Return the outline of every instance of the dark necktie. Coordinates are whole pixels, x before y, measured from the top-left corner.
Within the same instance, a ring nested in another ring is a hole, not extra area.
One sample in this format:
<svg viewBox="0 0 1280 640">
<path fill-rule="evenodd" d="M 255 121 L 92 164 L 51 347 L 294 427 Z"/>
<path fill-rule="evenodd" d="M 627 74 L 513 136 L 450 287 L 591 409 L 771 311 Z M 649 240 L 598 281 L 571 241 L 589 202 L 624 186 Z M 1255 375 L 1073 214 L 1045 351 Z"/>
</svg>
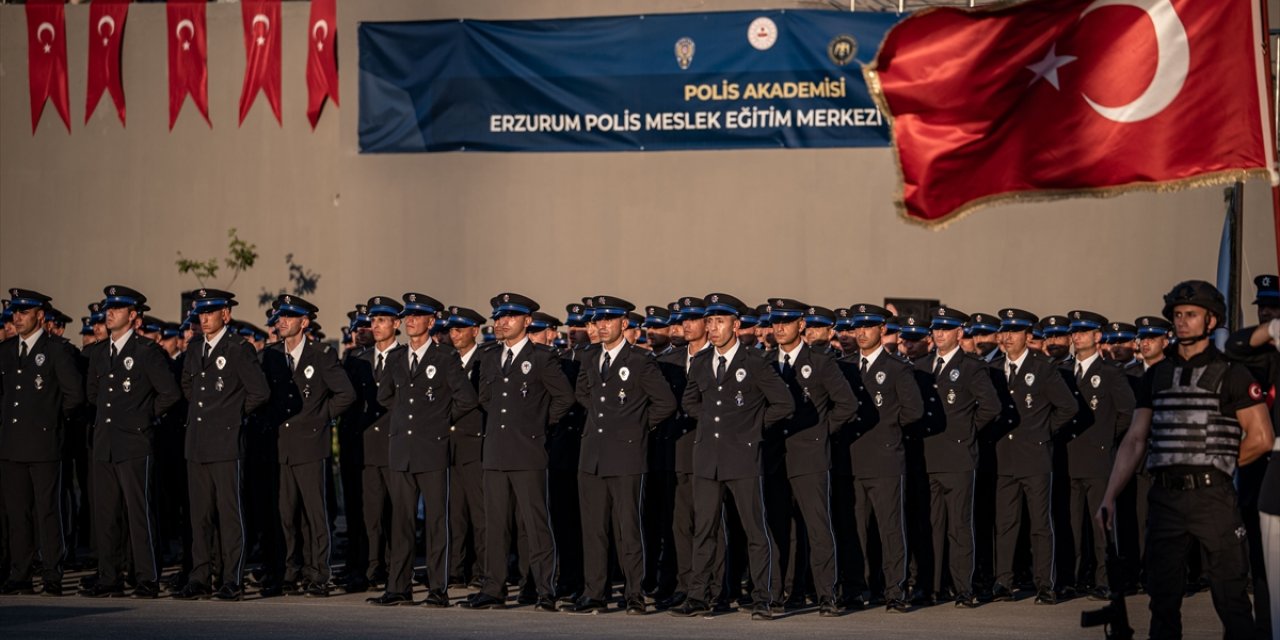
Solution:
<svg viewBox="0 0 1280 640">
<path fill-rule="evenodd" d="M 19 367 L 23 366 L 26 357 L 28 353 L 27 347 L 27 343 L 24 341 L 20 341 L 19 344 L 18 357 L 18 361 Z"/>
<path fill-rule="evenodd" d="M 212 349 L 211 345 L 206 341 L 204 345 L 202 360 L 202 365 L 206 366 L 211 355 Z"/>
<path fill-rule="evenodd" d="M 375 379 L 380 380 L 382 376 L 384 368 L 386 355 L 385 353 L 378 353 L 377 356 L 377 362 L 375 368 Z"/>
<path fill-rule="evenodd" d="M 601 379 L 607 381 L 609 378 L 611 371 L 611 359 L 610 355 L 607 351 L 603 357 L 601 369 Z"/>
<path fill-rule="evenodd" d="M 410 367 L 410 371 L 411 375 L 416 375 L 418 369 L 419 361 L 418 354 L 414 353 L 411 358 Z"/>
<path fill-rule="evenodd" d="M 294 371 L 296 366 L 294 357 L 290 354 L 286 354 L 286 358 L 287 364 L 290 370 Z"/>
<path fill-rule="evenodd" d="M 118 351 L 116 346 L 113 341 L 110 346 L 109 362 L 113 367 L 118 353 Z"/>
<path fill-rule="evenodd" d="M 727 361 L 725 356 L 722 355 L 718 357 L 718 362 L 715 374 L 716 379 L 718 383 L 723 383 L 725 372 L 727 368 Z"/>
<path fill-rule="evenodd" d="M 860 364 L 860 373 L 865 376 L 867 374 L 869 367 L 869 361 L 866 357 L 862 357 Z"/>
<path fill-rule="evenodd" d="M 939 376 L 945 364 L 945 359 L 939 355 L 936 359 L 935 364 L 933 371 L 933 375 L 935 378 Z"/>
<path fill-rule="evenodd" d="M 1018 369 L 1017 365 L 1013 364 L 1010 364 L 1008 382 L 1010 387 L 1010 391 L 1012 391 L 1012 387 L 1016 378 Z"/>
<path fill-rule="evenodd" d="M 1083 380 L 1084 372 L 1082 365 L 1079 363 L 1077 363 L 1076 368 L 1076 378 L 1078 383 Z"/>
<path fill-rule="evenodd" d="M 502 365 L 502 370 L 504 374 L 509 373 L 512 363 L 513 359 L 513 352 L 509 347 L 506 351 Z"/>
<path fill-rule="evenodd" d="M 784 354 L 781 373 L 785 375 L 791 374 L 792 366 L 791 358 L 790 354 Z"/>
</svg>

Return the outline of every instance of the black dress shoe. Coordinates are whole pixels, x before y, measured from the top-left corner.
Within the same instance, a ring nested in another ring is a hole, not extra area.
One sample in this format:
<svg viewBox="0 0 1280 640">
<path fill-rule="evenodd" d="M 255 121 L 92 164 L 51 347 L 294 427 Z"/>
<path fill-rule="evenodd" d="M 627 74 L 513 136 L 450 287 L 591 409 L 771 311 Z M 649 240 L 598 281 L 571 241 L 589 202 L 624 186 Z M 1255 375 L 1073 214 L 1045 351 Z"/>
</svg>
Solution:
<svg viewBox="0 0 1280 640">
<path fill-rule="evenodd" d="M 1106 587 L 1096 587 L 1088 591 L 1087 595 L 1090 600 L 1101 601 L 1106 601 L 1111 599 L 1111 591 Z"/>
<path fill-rule="evenodd" d="M 45 581 L 40 595 L 51 597 L 60 597 L 66 595 L 62 583 L 59 581 Z"/>
<path fill-rule="evenodd" d="M 505 609 L 507 606 L 505 600 L 500 599 L 484 593 L 478 593 L 460 605 L 470 609 Z"/>
<path fill-rule="evenodd" d="M 975 596 L 971 593 L 964 593 L 956 596 L 954 602 L 956 607 L 975 608 L 978 606 L 978 602 Z"/>
<path fill-rule="evenodd" d="M 564 611 L 571 614 L 586 615 L 591 615 L 607 612 L 607 604 L 603 601 L 584 596 L 572 605 L 565 608 Z"/>
<path fill-rule="evenodd" d="M 769 605 L 764 603 L 757 603 L 752 606 L 751 619 L 754 620 L 773 620 L 774 615 Z"/>
<path fill-rule="evenodd" d="M 32 584 L 31 580 L 10 580 L 0 587 L 0 595 L 30 595 L 36 592 L 36 586 Z"/>
<path fill-rule="evenodd" d="M 822 617 L 838 617 L 840 614 L 839 609 L 834 601 L 829 598 L 822 598 L 819 603 L 819 615 Z"/>
<path fill-rule="evenodd" d="M 284 595 L 283 586 L 278 583 L 274 584 L 268 584 L 262 587 L 259 592 L 259 596 L 262 598 L 270 598 L 281 597 Z"/>
<path fill-rule="evenodd" d="M 328 583 L 313 582 L 308 586 L 304 593 L 305 597 L 318 598 L 328 598 L 330 589 Z"/>
<path fill-rule="evenodd" d="M 886 611 L 889 612 L 904 613 L 910 611 L 910 605 L 905 600 L 899 599 L 891 599 L 886 602 Z"/>
<path fill-rule="evenodd" d="M 1010 589 L 998 583 L 993 589 L 991 599 L 995 602 L 1011 602 L 1015 600 L 1014 595 Z"/>
<path fill-rule="evenodd" d="M 415 604 L 409 595 L 401 593 L 384 593 L 382 596 L 367 598 L 365 602 L 379 606 L 405 606 Z"/>
<path fill-rule="evenodd" d="M 199 583 L 189 581 L 182 589 L 172 594 L 172 598 L 178 600 L 189 600 L 208 599 L 212 594 L 210 588 Z"/>
<path fill-rule="evenodd" d="M 88 588 L 82 589 L 78 592 L 80 596 L 92 598 L 114 598 L 125 597 L 124 589 L 122 585 L 102 585 L 100 583 Z"/>
<path fill-rule="evenodd" d="M 240 586 L 232 583 L 228 583 L 223 585 L 213 597 L 217 600 L 222 601 L 239 601 L 243 599 L 243 591 Z"/>
<path fill-rule="evenodd" d="M 707 604 L 701 601 L 688 598 L 678 606 L 670 608 L 667 612 L 671 615 L 679 617 L 692 617 L 709 613 L 710 609 Z"/>
<path fill-rule="evenodd" d="M 664 610 L 670 609 L 681 606 L 687 599 L 687 594 L 681 591 L 677 591 L 667 598 L 658 602 L 656 605 L 657 609 Z"/>
<path fill-rule="evenodd" d="M 625 610 L 627 615 L 645 615 L 647 611 L 646 608 L 646 604 L 643 598 L 632 598 L 627 601 Z"/>
<path fill-rule="evenodd" d="M 535 590 L 522 590 L 517 597 L 517 604 L 525 606 L 537 604 L 539 598 Z"/>
<path fill-rule="evenodd" d="M 154 582 L 142 581 L 138 585 L 134 590 L 130 597 L 137 599 L 154 599 L 160 596 L 160 589 L 158 584 Z"/>
<path fill-rule="evenodd" d="M 284 581 L 284 593 L 289 596 L 304 596 L 310 588 L 312 583 L 308 580 L 303 580 L 299 582 L 289 581 Z"/>
<path fill-rule="evenodd" d="M 584 596 L 582 589 L 560 588 L 557 591 L 554 599 L 561 602 L 575 603 L 581 600 Z"/>
<path fill-rule="evenodd" d="M 429 590 L 427 596 L 419 604 L 423 606 L 438 608 L 444 608 L 450 606 L 449 598 L 446 591 L 437 589 Z"/>
<path fill-rule="evenodd" d="M 470 581 L 467 586 L 470 589 L 474 589 L 478 590 L 483 588 L 484 584 L 483 579 L 477 576 Z"/>
<path fill-rule="evenodd" d="M 534 606 L 534 610 L 545 612 L 554 612 L 558 611 L 556 604 L 556 600 L 552 597 L 539 597 Z"/>
<path fill-rule="evenodd" d="M 1058 604 L 1059 600 L 1056 594 L 1052 589 L 1043 588 L 1039 590 L 1035 599 L 1035 604 L 1039 604 L 1054 605 Z"/>
<path fill-rule="evenodd" d="M 340 587 L 347 593 L 363 593 L 369 591 L 370 587 L 370 583 L 367 579 L 361 578 L 350 578 Z"/>
<path fill-rule="evenodd" d="M 867 604 L 865 600 L 861 594 L 849 596 L 842 599 L 838 602 L 839 608 L 857 611 L 865 610 Z"/>
</svg>

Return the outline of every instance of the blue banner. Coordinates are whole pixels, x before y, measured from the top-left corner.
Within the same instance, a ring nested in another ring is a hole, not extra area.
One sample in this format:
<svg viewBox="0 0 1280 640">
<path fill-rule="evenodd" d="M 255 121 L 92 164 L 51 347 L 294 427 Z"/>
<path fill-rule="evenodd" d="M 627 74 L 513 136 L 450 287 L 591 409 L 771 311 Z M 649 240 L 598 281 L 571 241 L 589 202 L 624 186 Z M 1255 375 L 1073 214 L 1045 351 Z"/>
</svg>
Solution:
<svg viewBox="0 0 1280 640">
<path fill-rule="evenodd" d="M 889 145 L 889 127 L 869 95 L 860 69 L 874 57 L 884 34 L 901 17 L 891 14 L 804 10 L 673 14 L 575 19 L 489 22 L 464 20 L 359 24 L 359 144 L 362 153 L 462 151 L 603 151 L 802 147 L 877 147 Z"/>
</svg>

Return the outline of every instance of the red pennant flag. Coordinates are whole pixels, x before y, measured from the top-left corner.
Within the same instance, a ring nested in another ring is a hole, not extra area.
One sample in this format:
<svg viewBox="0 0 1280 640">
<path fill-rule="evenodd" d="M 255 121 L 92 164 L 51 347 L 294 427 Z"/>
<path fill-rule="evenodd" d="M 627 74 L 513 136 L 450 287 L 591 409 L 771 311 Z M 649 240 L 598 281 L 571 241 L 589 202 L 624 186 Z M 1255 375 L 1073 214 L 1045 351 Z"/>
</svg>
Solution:
<svg viewBox="0 0 1280 640">
<path fill-rule="evenodd" d="M 240 122 L 241 126 L 260 89 L 265 93 L 278 123 L 282 124 L 280 100 L 281 88 L 281 40 L 279 35 L 281 22 L 281 0 L 243 0 L 242 5 L 246 54 L 246 66 L 240 101 Z"/>
<path fill-rule="evenodd" d="M 170 131 L 176 121 L 186 96 L 190 94 L 197 107 L 211 127 L 208 111 L 206 3 L 202 0 L 167 0 L 169 84 Z"/>
<path fill-rule="evenodd" d="M 336 107 L 339 103 L 336 46 L 336 0 L 312 0 L 310 14 L 307 68 L 308 102 L 307 114 L 313 130 L 317 124 L 326 99 L 331 98 Z"/>
<path fill-rule="evenodd" d="M 1275 174 L 1274 137 L 1269 123 L 1260 11 L 1257 1 L 1149 0 L 1042 0 L 997 8 L 969 10 L 942 8 L 922 11 L 893 27 L 865 76 L 882 108 L 890 114 L 903 184 L 901 208 L 912 218 L 932 224 L 1000 200 L 1040 200 L 1082 195 L 1104 196 L 1135 188 L 1162 190 L 1234 181 L 1253 174 Z"/>
<path fill-rule="evenodd" d="M 68 131 L 70 126 L 65 19 L 63 0 L 30 0 L 26 5 L 26 12 L 28 28 L 29 84 L 33 136 L 37 128 L 46 102 L 51 98 Z"/>
<path fill-rule="evenodd" d="M 109 92 L 116 107 L 120 121 L 124 126 L 126 115 L 121 70 L 121 46 L 130 0 L 94 0 L 90 5 L 87 88 L 85 122 L 89 121 L 104 91 Z"/>
</svg>

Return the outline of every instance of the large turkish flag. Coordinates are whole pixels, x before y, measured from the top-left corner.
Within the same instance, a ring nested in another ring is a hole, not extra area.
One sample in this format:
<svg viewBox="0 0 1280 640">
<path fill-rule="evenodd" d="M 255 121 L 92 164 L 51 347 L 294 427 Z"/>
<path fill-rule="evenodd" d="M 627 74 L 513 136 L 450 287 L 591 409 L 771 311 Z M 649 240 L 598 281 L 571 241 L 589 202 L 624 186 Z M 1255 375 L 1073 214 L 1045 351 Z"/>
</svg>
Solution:
<svg viewBox="0 0 1280 640">
<path fill-rule="evenodd" d="M 326 99 L 330 99 L 338 106 L 338 79 L 336 45 L 336 0 L 312 0 L 310 12 L 309 27 L 308 52 L 306 71 L 308 90 L 308 101 L 307 114 L 313 130 L 317 124 Z"/>
<path fill-rule="evenodd" d="M 194 102 L 209 125 L 208 98 L 206 3 L 202 0 L 167 0 L 168 39 L 170 131 L 174 126 L 186 96 L 190 94 Z"/>
<path fill-rule="evenodd" d="M 33 135 L 36 130 L 46 102 L 51 99 L 70 133 L 69 96 L 68 83 L 65 14 L 62 0 L 31 0 L 26 5 L 28 48 L 29 87 Z"/>
<path fill-rule="evenodd" d="M 1274 175 L 1274 140 L 1268 113 L 1260 10 L 1256 0 L 1045 0 L 992 9 L 927 9 L 903 21 L 888 33 L 875 62 L 865 72 L 876 98 L 890 116 L 903 183 L 901 208 L 911 217 L 931 224 L 1004 199 L 1036 200 L 1081 195 L 1106 195 L 1132 188 L 1165 189 L 1233 181 L 1255 173 Z"/>
<path fill-rule="evenodd" d="M 122 81 L 121 64 L 122 39 L 129 8 L 129 0 L 94 0 L 90 5 L 85 123 L 87 123 L 105 91 L 109 92 L 116 107 L 121 124 L 125 124 L 125 100 Z"/>
<path fill-rule="evenodd" d="M 281 123 L 281 0 L 242 0 L 242 10 L 246 55 L 246 66 L 239 108 L 241 126 L 259 90 L 265 94 L 278 123 Z"/>
</svg>

